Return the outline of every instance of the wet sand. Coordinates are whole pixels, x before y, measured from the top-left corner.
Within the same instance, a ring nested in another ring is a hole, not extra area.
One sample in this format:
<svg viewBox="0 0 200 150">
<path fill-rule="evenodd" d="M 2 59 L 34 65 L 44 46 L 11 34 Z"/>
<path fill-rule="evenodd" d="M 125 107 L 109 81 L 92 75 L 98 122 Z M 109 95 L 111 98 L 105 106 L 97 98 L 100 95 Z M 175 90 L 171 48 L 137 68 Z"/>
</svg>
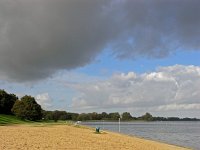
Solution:
<svg viewBox="0 0 200 150">
<path fill-rule="evenodd" d="M 16 126 L 0 126 L 0 150 L 42 150 L 186 150 L 186 148 L 176 146 L 143 139 L 135 137 L 128 136 L 116 133 L 108 132 L 107 131 L 100 134 L 95 134 L 94 129 L 90 129 L 82 127 L 76 127 L 67 125 L 47 126 L 35 126 L 20 125 Z"/>
</svg>

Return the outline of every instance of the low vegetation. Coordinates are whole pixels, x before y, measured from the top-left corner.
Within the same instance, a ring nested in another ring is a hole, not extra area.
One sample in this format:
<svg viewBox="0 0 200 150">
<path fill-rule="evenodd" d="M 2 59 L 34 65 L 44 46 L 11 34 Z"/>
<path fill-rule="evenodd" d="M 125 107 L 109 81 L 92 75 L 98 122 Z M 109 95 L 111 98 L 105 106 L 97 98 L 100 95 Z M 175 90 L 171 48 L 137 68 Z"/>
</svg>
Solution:
<svg viewBox="0 0 200 150">
<path fill-rule="evenodd" d="M 20 124 L 31 123 L 31 121 L 27 120 L 22 120 L 13 115 L 8 115 L 0 114 L 0 125 L 4 125 L 15 124 Z"/>
</svg>

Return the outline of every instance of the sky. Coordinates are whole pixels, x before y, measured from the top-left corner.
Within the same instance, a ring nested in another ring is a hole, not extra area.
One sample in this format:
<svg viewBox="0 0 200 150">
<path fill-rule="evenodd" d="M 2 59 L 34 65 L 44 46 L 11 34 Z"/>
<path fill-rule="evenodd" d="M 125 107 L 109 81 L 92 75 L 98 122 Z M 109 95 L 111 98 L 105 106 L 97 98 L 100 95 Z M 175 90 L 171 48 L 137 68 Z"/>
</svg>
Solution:
<svg viewBox="0 0 200 150">
<path fill-rule="evenodd" d="M 0 89 L 4 89 L 9 93 L 15 93 L 19 98 L 25 95 L 29 95 L 34 96 L 37 102 L 46 110 L 63 110 L 71 112 L 129 112 L 134 116 L 138 116 L 142 115 L 146 112 L 150 112 L 153 116 L 164 116 L 193 117 L 200 118 L 200 20 L 200 0 L 167 0 L 96 0 L 4 0 L 0 0 Z"/>
</svg>

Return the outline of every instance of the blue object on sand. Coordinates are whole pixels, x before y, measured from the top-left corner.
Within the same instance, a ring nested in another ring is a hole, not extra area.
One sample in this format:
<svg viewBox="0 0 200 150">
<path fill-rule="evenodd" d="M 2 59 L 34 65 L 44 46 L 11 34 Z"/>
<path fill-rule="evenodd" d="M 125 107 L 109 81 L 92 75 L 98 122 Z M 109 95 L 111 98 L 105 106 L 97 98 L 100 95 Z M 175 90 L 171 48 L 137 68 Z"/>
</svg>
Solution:
<svg viewBox="0 0 200 150">
<path fill-rule="evenodd" d="M 100 127 L 96 127 L 96 132 L 100 133 L 98 132 L 100 132 Z"/>
</svg>

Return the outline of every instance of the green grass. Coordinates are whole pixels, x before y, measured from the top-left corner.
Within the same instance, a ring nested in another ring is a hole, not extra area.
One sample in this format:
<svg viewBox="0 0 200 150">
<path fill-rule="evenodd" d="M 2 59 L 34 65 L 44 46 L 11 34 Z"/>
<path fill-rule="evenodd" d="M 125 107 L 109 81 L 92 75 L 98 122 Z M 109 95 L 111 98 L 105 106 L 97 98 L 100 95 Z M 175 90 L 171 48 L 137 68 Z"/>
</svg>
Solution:
<svg viewBox="0 0 200 150">
<path fill-rule="evenodd" d="M 16 117 L 17 116 L 8 115 L 0 114 L 0 125 L 4 125 L 15 124 L 20 124 L 31 123 L 31 121 L 22 120 Z"/>
<path fill-rule="evenodd" d="M 55 122 L 52 120 L 44 121 L 46 120 L 42 121 L 44 120 L 40 121 L 36 121 L 22 120 L 18 118 L 17 117 L 12 115 L 8 115 L 0 114 L 0 126 L 9 125 L 21 124 L 25 124 L 33 126 L 42 126 L 57 125 L 73 125 L 73 122 L 71 121 L 60 121 L 60 120 L 56 122 Z"/>
</svg>

